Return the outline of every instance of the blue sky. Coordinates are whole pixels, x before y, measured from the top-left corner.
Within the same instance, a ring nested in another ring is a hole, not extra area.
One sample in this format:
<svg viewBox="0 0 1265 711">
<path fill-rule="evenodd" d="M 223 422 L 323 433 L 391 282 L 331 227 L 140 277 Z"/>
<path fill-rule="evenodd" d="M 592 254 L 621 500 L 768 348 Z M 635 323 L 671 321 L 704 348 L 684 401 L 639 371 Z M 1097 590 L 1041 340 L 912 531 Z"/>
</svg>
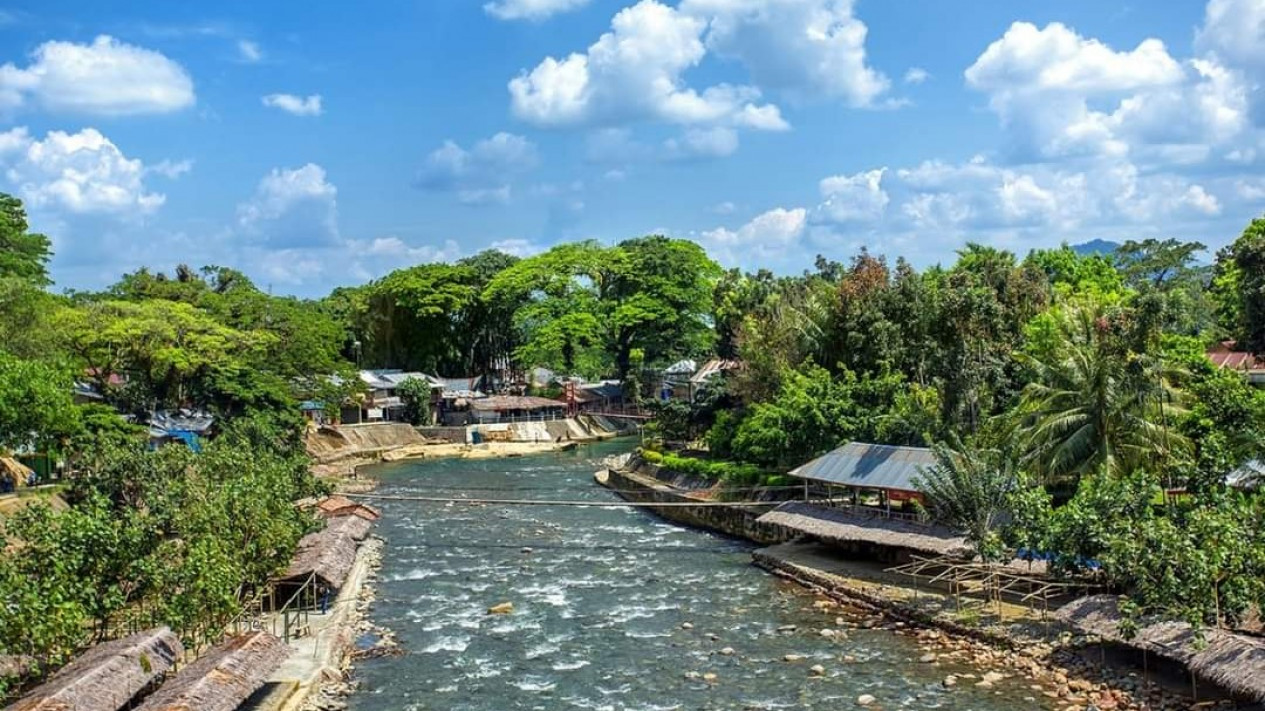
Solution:
<svg viewBox="0 0 1265 711">
<path fill-rule="evenodd" d="M 464 256 L 492 246 L 527 255 L 562 240 L 594 238 L 608 243 L 654 231 L 696 239 L 725 265 L 798 272 L 818 253 L 844 260 L 862 246 L 924 265 L 947 259 L 968 239 L 1018 251 L 1070 241 L 1174 236 L 1220 247 L 1265 207 L 1265 0 L 1156 3 L 876 0 L 432 0 L 365 5 L 325 3 L 95 3 L 42 0 L 0 7 L 0 189 L 26 199 L 33 225 L 55 239 L 53 274 L 60 288 L 96 288 L 141 265 L 167 270 L 179 262 L 235 266 L 280 293 L 318 295 L 413 263 Z"/>
</svg>

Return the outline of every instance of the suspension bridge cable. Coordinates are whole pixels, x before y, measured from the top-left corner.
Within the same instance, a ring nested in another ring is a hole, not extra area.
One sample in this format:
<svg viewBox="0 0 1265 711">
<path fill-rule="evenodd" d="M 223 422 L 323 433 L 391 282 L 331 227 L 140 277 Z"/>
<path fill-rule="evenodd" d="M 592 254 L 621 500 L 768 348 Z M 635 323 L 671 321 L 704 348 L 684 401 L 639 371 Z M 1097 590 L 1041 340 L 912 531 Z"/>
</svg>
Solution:
<svg viewBox="0 0 1265 711">
<path fill-rule="evenodd" d="M 641 507 L 654 508 L 742 506 L 758 507 L 762 506 L 777 507 L 786 501 L 738 501 L 734 502 L 703 500 L 692 502 L 656 502 L 559 500 L 537 499 L 498 499 L 435 497 L 370 494 L 354 494 L 346 493 L 347 498 L 358 499 L 446 504 L 465 504 L 535 506 L 562 506 L 608 508 Z"/>
</svg>

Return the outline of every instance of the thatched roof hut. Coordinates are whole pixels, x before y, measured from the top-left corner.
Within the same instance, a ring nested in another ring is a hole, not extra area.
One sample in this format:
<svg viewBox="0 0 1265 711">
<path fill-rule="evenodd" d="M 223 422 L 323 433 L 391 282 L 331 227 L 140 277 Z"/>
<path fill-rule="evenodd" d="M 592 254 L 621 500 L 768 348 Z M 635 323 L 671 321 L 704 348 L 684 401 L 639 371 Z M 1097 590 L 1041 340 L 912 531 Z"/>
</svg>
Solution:
<svg viewBox="0 0 1265 711">
<path fill-rule="evenodd" d="M 1114 643 L 1131 646 L 1182 663 L 1192 672 L 1235 694 L 1265 702 L 1265 640 L 1219 629 L 1195 629 L 1185 622 L 1163 621 L 1149 622 L 1141 621 L 1133 635 L 1126 638 L 1122 629 L 1123 618 L 1118 609 L 1118 598 L 1110 595 L 1097 595 L 1077 599 L 1055 612 L 1056 617 L 1084 632 Z"/>
<path fill-rule="evenodd" d="M 866 543 L 894 548 L 901 548 L 936 556 L 971 556 L 971 550 L 964 538 L 941 526 L 920 524 L 847 509 L 826 508 L 801 502 L 788 502 L 760 517 L 757 522 L 784 526 L 828 543 Z"/>
<path fill-rule="evenodd" d="M 172 666 L 183 650 L 180 641 L 168 627 L 160 627 L 127 637 L 98 645 L 88 650 L 65 666 L 46 682 L 9 707 L 5 711 L 115 711 L 129 704 L 137 694 Z"/>
<path fill-rule="evenodd" d="M 231 638 L 211 649 L 191 665 L 181 670 L 141 704 L 135 711 L 233 711 L 265 683 L 267 679 L 289 656 L 292 649 L 279 638 L 262 631 L 255 631 Z"/>
<path fill-rule="evenodd" d="M 346 536 L 358 542 L 362 541 L 368 536 L 372 526 L 371 521 L 362 517 L 349 515 L 329 519 L 326 527 L 327 535 Z"/>
<path fill-rule="evenodd" d="M 356 539 L 340 529 L 328 527 L 320 531 L 309 534 L 300 540 L 294 557 L 285 572 L 277 579 L 281 582 L 300 582 L 314 574 L 319 583 L 329 588 L 339 589 L 345 581 L 354 563 L 358 545 Z"/>
<path fill-rule="evenodd" d="M 25 486 L 33 470 L 11 457 L 0 456 L 0 491 L 10 488 Z"/>
</svg>

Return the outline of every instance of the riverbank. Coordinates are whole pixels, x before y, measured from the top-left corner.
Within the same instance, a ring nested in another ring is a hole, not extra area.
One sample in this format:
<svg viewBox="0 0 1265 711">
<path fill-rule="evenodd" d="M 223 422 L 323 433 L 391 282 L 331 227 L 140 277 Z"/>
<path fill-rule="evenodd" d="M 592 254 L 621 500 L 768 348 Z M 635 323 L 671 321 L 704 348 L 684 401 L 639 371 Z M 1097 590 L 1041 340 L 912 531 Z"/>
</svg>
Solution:
<svg viewBox="0 0 1265 711">
<path fill-rule="evenodd" d="M 361 479 L 357 470 L 366 465 L 412 459 L 453 458 L 486 459 L 517 457 L 569 450 L 581 444 L 603 441 L 636 433 L 636 425 L 609 418 L 582 415 L 578 417 L 544 422 L 502 423 L 440 428 L 416 428 L 403 423 L 380 423 L 312 428 L 304 435 L 305 446 L 314 463 L 311 469 L 315 476 L 333 480 L 341 490 L 351 493 L 371 489 L 373 485 Z"/>
<path fill-rule="evenodd" d="M 644 471 L 635 458 L 628 468 L 597 473 L 596 480 L 630 501 L 678 504 L 649 510 L 674 523 L 707 529 L 767 546 L 752 553 L 752 563 L 773 574 L 819 594 L 818 607 L 829 616 L 837 609 L 851 611 L 855 619 L 839 617 L 834 621 L 848 627 L 880 628 L 915 638 L 924 652 L 921 664 L 968 663 L 990 670 L 981 676 L 970 674 L 947 674 L 942 682 L 946 688 L 968 683 L 987 689 L 1005 679 L 1022 679 L 1034 694 L 1041 694 L 1068 709 L 1189 709 L 1198 701 L 1184 696 L 1173 678 L 1141 679 L 1130 669 L 1118 670 L 1105 664 L 1106 652 L 1099 649 L 1100 660 L 1092 661 L 1083 653 L 1089 641 L 1053 626 L 1043 614 L 1021 606 L 997 602 L 997 623 L 985 626 L 963 613 L 957 599 L 900 584 L 861 565 L 849 564 L 823 546 L 791 542 L 798 537 L 794 531 L 755 520 L 767 509 L 732 506 L 688 507 L 679 504 L 711 500 L 712 492 L 696 482 L 685 482 L 686 488 L 676 487 L 674 474 L 657 470 Z"/>
</svg>

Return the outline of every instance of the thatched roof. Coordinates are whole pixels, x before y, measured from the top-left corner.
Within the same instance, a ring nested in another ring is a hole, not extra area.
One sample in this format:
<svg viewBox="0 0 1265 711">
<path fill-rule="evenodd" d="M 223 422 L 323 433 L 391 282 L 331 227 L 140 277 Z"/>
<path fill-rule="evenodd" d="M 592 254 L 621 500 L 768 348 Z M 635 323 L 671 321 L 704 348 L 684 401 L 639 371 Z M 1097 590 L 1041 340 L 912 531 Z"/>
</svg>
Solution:
<svg viewBox="0 0 1265 711">
<path fill-rule="evenodd" d="M 17 486 L 24 486 L 33 470 L 11 457 L 0 456 L 0 479 L 6 479 L 12 482 Z"/>
<path fill-rule="evenodd" d="M 969 556 L 971 551 L 964 538 L 941 526 L 919 524 L 851 510 L 827 508 L 800 502 L 788 502 L 761 516 L 759 522 L 785 526 L 826 542 L 864 542 L 884 546 L 902 548 L 934 555 L 956 555 Z"/>
<path fill-rule="evenodd" d="M 319 515 L 328 518 L 343 516 L 357 516 L 370 521 L 377 521 L 381 515 L 379 511 L 371 507 L 340 495 L 333 495 L 320 500 L 315 505 Z"/>
<path fill-rule="evenodd" d="M 1058 618 L 1085 632 L 1115 643 L 1128 645 L 1182 663 L 1195 673 L 1238 695 L 1265 702 L 1265 640 L 1218 629 L 1194 629 L 1187 623 L 1170 621 L 1140 622 L 1134 634 L 1126 639 L 1121 629 L 1122 617 L 1118 608 L 1118 598 L 1110 595 L 1097 595 L 1078 599 L 1062 607 L 1055 613 Z"/>
<path fill-rule="evenodd" d="M 358 543 L 355 538 L 339 528 L 328 528 L 309 534 L 299 541 L 295 555 L 285 572 L 279 577 L 279 581 L 298 581 L 314 574 L 323 584 L 333 588 L 341 588 L 354 563 Z"/>
<path fill-rule="evenodd" d="M 116 711 L 126 705 L 152 681 L 170 668 L 183 649 L 176 635 L 167 627 L 161 627 L 92 647 L 65 666 L 46 682 L 9 707 L 5 711 Z"/>
<path fill-rule="evenodd" d="M 265 683 L 267 679 L 289 656 L 292 649 L 279 638 L 261 630 L 233 637 L 211 649 L 196 661 L 176 674 L 138 707 L 135 711 L 233 711 Z"/>
<path fill-rule="evenodd" d="M 372 524 L 369 520 L 356 516 L 343 516 L 329 519 L 325 530 L 330 532 L 326 535 L 347 536 L 358 542 L 363 541 L 369 534 Z"/>
</svg>

